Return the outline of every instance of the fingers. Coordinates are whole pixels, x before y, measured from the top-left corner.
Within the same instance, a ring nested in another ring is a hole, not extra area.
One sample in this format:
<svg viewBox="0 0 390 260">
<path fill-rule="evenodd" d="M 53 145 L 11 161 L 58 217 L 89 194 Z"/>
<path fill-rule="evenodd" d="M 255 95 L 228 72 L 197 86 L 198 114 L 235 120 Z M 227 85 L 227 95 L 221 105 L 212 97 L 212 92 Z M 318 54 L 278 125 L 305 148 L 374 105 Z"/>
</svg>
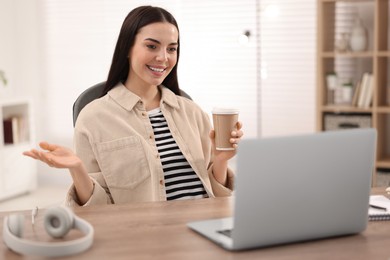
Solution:
<svg viewBox="0 0 390 260">
<path fill-rule="evenodd" d="M 54 167 L 54 163 L 52 159 L 52 156 L 50 154 L 46 153 L 40 152 L 41 158 L 41 160 L 47 164 L 51 167 Z"/>
<path fill-rule="evenodd" d="M 242 124 L 241 122 L 237 122 L 237 126 L 236 124 L 237 130 L 231 132 L 231 134 L 232 138 L 230 138 L 230 142 L 233 146 L 235 148 L 239 147 L 238 146 L 238 144 L 241 139 L 243 135 L 243 131 L 241 130 L 242 126 Z"/>
<path fill-rule="evenodd" d="M 232 130 L 231 135 L 232 138 L 230 139 L 237 139 L 237 140 L 241 139 L 243 135 L 243 131 L 239 130 L 237 131 L 233 131 Z"/>
<path fill-rule="evenodd" d="M 57 145 L 51 144 L 48 143 L 48 142 L 42 141 L 44 142 L 40 142 L 39 145 L 42 149 L 46 150 L 51 151 L 55 150 L 57 147 Z"/>
<path fill-rule="evenodd" d="M 54 167 L 55 166 L 53 161 L 52 156 L 51 154 L 34 149 L 31 149 L 33 150 L 23 152 L 23 155 L 25 155 L 37 160 L 39 160 L 47 164 L 52 167 Z"/>
<path fill-rule="evenodd" d="M 231 132 L 231 136 L 234 138 L 241 138 L 243 135 L 243 131 L 239 130 L 235 131 L 233 131 Z"/>
<path fill-rule="evenodd" d="M 23 152 L 23 156 L 24 155 L 31 157 L 35 159 L 41 160 L 43 153 L 39 151 L 36 149 L 30 149 L 32 150 Z M 57 147 L 58 146 L 54 145 L 48 143 L 44 141 L 39 143 L 39 147 L 50 152 L 51 151 L 55 150 Z"/>
<path fill-rule="evenodd" d="M 210 130 L 209 136 L 213 146 L 215 146 L 215 130 L 211 129 L 213 130 Z"/>
<path fill-rule="evenodd" d="M 229 140 L 229 141 L 235 149 L 236 148 L 237 148 L 240 141 L 243 135 L 244 135 L 242 130 L 241 130 L 243 125 L 242 124 L 242 123 L 238 121 L 236 124 L 236 130 L 233 130 L 231 133 L 231 137 Z M 209 134 L 210 137 L 213 144 L 214 146 L 215 138 L 215 131 L 213 130 L 211 130 Z"/>
<path fill-rule="evenodd" d="M 238 131 L 239 130 L 242 128 L 242 122 L 238 121 L 236 125 Z"/>
<path fill-rule="evenodd" d="M 38 158 L 34 153 L 32 150 L 31 151 L 27 151 L 23 152 L 23 155 L 28 156 L 34 159 L 38 159 Z"/>
<path fill-rule="evenodd" d="M 240 139 L 233 138 L 229 138 L 231 139 L 229 140 L 233 147 L 233 148 L 237 148 L 238 146 L 238 144 Z"/>
<path fill-rule="evenodd" d="M 215 130 L 211 129 L 213 130 L 210 130 L 209 136 L 211 137 L 209 138 L 213 138 L 211 139 L 215 138 Z"/>
</svg>

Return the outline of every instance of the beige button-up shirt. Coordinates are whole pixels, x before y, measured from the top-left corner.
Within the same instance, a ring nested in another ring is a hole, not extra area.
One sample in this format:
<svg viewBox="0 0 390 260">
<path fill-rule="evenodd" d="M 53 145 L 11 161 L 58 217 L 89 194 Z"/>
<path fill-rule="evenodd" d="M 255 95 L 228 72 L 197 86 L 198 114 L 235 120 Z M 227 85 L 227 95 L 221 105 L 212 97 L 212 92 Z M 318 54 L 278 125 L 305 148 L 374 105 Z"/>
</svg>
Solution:
<svg viewBox="0 0 390 260">
<path fill-rule="evenodd" d="M 153 130 L 147 113 L 141 99 L 122 84 L 119 84 L 104 96 L 89 103 L 80 113 L 76 123 L 74 136 L 75 152 L 84 163 L 90 176 L 94 183 L 93 193 L 86 205 L 139 202 L 148 201 L 164 201 L 166 198 L 163 169 L 153 135 Z M 208 115 L 192 101 L 186 98 L 178 96 L 165 87 L 161 86 L 161 98 L 160 107 L 174 139 L 185 157 L 202 182 L 209 197 L 222 196 L 229 196 L 232 192 L 234 176 L 232 172 L 228 169 L 228 183 L 226 187 L 217 182 L 212 173 L 212 149 L 209 134 L 211 127 Z M 79 205 L 73 185 L 68 192 L 66 201 L 67 205 Z"/>
</svg>

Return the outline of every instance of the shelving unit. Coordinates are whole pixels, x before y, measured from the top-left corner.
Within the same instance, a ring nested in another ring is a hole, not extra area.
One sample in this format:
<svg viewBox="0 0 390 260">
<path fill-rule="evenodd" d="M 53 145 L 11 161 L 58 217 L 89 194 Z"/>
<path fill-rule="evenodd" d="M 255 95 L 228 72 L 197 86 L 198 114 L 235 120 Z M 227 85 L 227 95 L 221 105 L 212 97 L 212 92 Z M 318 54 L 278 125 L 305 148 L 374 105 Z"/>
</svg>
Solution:
<svg viewBox="0 0 390 260">
<path fill-rule="evenodd" d="M 371 127 L 376 128 L 378 133 L 376 161 L 375 165 L 377 170 L 390 171 L 390 65 L 390 50 L 389 45 L 390 41 L 389 24 L 389 0 L 318 0 L 318 30 L 317 73 L 317 130 L 324 131 L 326 127 L 324 119 L 326 115 L 359 116 L 371 116 Z M 373 78 L 373 98 L 370 107 L 357 107 L 350 104 L 329 104 L 329 93 L 326 82 L 326 75 L 331 72 L 335 72 L 339 75 L 346 76 L 355 84 L 365 72 L 371 73 Z M 368 32 L 368 46 L 366 50 L 357 52 L 349 50 L 338 52 L 337 43 L 341 33 L 347 33 L 351 28 L 353 20 L 357 15 L 361 18 Z M 373 186 L 376 186 L 376 174 L 373 174 Z"/>
<path fill-rule="evenodd" d="M 37 184 L 37 180 L 36 161 L 22 155 L 22 152 L 31 149 L 33 142 L 33 125 L 31 103 L 29 100 L 22 99 L 16 100 L 0 100 L 0 116 L 1 120 L 0 129 L 0 201 L 20 194 L 26 193 L 35 189 Z M 14 120 L 11 131 L 4 123 L 6 121 L 10 122 L 10 121 Z M 12 136 L 12 140 L 5 138 L 5 136 Z"/>
</svg>

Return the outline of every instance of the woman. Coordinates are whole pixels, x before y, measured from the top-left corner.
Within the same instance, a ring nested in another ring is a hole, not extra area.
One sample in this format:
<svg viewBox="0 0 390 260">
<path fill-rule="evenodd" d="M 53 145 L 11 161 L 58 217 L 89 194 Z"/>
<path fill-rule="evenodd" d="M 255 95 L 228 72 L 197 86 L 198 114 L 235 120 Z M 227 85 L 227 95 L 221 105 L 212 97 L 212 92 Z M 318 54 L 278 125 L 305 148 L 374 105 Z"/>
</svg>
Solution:
<svg viewBox="0 0 390 260">
<path fill-rule="evenodd" d="M 75 154 L 70 150 L 60 146 L 43 142 L 39 144 L 44 151 L 32 149 L 23 154 L 47 163 L 51 167 L 68 168 L 74 183 L 67 196 L 67 205 L 84 205 L 187 199 L 230 195 L 233 187 L 233 174 L 228 168 L 228 160 L 235 155 L 235 151 L 217 151 L 214 147 L 214 132 L 211 128 L 208 116 L 192 101 L 181 96 L 177 78 L 177 67 L 180 47 L 178 26 L 173 16 L 161 7 L 141 6 L 130 12 L 124 21 L 119 35 L 105 89 L 102 97 L 88 104 L 80 113 L 76 122 L 74 139 L 75 145 Z M 236 148 L 242 136 L 241 123 L 237 123 L 237 130 L 232 132 L 231 145 Z"/>
</svg>

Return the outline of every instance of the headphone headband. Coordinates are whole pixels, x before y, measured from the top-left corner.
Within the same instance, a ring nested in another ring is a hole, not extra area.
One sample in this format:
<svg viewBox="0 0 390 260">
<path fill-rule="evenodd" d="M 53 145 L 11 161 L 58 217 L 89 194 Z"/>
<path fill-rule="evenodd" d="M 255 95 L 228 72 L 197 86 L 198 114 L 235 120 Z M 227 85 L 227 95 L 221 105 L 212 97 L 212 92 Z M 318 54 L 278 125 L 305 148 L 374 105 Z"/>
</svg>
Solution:
<svg viewBox="0 0 390 260">
<path fill-rule="evenodd" d="M 76 216 L 73 216 L 74 220 L 73 228 L 80 230 L 86 236 L 73 240 L 69 241 L 57 242 L 50 243 L 46 242 L 32 241 L 21 238 L 12 233 L 8 224 L 9 217 L 8 216 L 4 218 L 3 225 L 3 240 L 7 247 L 20 254 L 29 255 L 33 255 L 51 257 L 65 256 L 77 254 L 82 252 L 90 248 L 93 242 L 94 230 L 91 224 L 84 220 Z"/>
</svg>

